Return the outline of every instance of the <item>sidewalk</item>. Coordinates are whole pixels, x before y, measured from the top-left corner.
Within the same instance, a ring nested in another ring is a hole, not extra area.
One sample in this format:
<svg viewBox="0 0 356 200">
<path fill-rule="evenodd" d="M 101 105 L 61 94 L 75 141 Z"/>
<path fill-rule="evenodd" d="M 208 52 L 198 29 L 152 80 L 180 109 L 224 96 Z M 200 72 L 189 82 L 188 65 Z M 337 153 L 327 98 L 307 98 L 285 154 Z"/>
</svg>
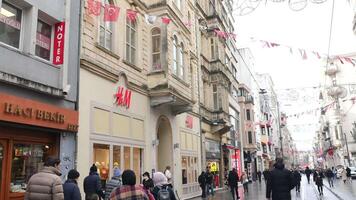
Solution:
<svg viewBox="0 0 356 200">
<path fill-rule="evenodd" d="M 324 181 L 324 185 L 329 191 L 335 195 L 340 199 L 347 200 L 352 199 L 356 199 L 356 180 L 353 180 L 352 183 L 346 183 L 345 185 L 341 179 L 336 179 L 334 182 L 334 187 L 330 188 L 328 183 L 326 178 Z"/>
</svg>

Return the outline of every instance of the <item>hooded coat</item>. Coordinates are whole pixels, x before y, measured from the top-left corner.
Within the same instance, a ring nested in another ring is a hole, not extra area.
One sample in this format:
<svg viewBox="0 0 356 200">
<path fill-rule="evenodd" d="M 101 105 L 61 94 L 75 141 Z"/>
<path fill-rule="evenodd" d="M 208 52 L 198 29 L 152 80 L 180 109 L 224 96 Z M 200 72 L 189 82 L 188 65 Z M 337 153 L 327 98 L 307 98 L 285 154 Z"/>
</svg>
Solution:
<svg viewBox="0 0 356 200">
<path fill-rule="evenodd" d="M 270 176 L 267 182 L 266 198 L 270 198 L 272 192 L 272 200 L 291 200 L 291 196 L 290 192 L 294 187 L 294 180 L 292 172 L 286 169 L 283 163 L 276 163 L 274 169 L 270 172 Z"/>
<path fill-rule="evenodd" d="M 63 188 L 62 183 L 60 176 L 61 174 L 59 170 L 54 167 L 44 167 L 40 172 L 36 174 L 31 177 L 28 183 L 27 189 L 25 197 L 25 200 L 35 200 L 44 199 L 59 200 L 63 200 L 64 198 Z"/>
</svg>

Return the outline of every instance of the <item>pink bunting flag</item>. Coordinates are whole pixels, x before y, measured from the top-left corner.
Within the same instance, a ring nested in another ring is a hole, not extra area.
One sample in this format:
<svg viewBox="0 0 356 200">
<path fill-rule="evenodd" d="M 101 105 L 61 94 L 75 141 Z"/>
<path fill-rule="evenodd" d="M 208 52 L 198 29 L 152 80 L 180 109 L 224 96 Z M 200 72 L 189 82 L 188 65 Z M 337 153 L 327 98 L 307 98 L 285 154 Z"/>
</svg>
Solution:
<svg viewBox="0 0 356 200">
<path fill-rule="evenodd" d="M 342 57 L 338 56 L 337 57 L 338 61 L 339 60 L 341 64 L 345 64 L 344 63 L 342 59 Z"/>
<path fill-rule="evenodd" d="M 191 21 L 186 21 L 188 22 L 184 22 L 184 25 L 189 28 L 193 25 Z"/>
<path fill-rule="evenodd" d="M 88 0 L 88 14 L 92 14 L 96 16 L 99 16 L 101 11 L 101 5 L 100 1 L 92 0 Z"/>
<path fill-rule="evenodd" d="M 166 24 L 167 26 L 171 21 L 171 19 L 167 17 L 162 17 L 161 20 L 162 18 L 162 23 Z"/>
<path fill-rule="evenodd" d="M 225 38 L 227 38 L 227 33 L 223 32 L 225 31 L 221 31 L 218 29 L 214 29 L 214 31 L 216 35 L 217 36 L 223 38 L 227 39 Z"/>
<path fill-rule="evenodd" d="M 108 4 L 109 5 L 105 5 L 104 16 L 104 21 L 117 21 L 119 14 L 120 8 L 114 5 Z"/>
<path fill-rule="evenodd" d="M 313 50 L 314 56 L 315 54 L 317 58 L 320 59 L 321 59 L 321 57 L 319 53 L 314 51 Z"/>
<path fill-rule="evenodd" d="M 307 55 L 305 50 L 301 49 L 299 49 L 299 51 L 301 55 L 303 60 L 306 60 L 307 59 Z"/>
<path fill-rule="evenodd" d="M 127 17 L 130 22 L 135 22 L 137 17 L 137 13 L 139 12 L 129 9 L 127 9 L 126 13 Z"/>
<path fill-rule="evenodd" d="M 347 62 L 348 62 L 354 66 L 355 66 L 355 62 L 354 64 L 353 59 L 346 57 L 343 59 Z"/>
<path fill-rule="evenodd" d="M 270 43 L 271 47 L 276 47 L 280 46 L 280 44 L 274 43 Z"/>
<path fill-rule="evenodd" d="M 262 47 L 264 48 L 266 47 L 270 48 L 271 47 L 269 42 L 265 41 L 261 41 L 263 40 L 260 41 L 264 44 L 263 45 Z"/>
<path fill-rule="evenodd" d="M 236 36 L 238 36 L 234 33 L 229 33 L 228 35 L 234 39 L 236 39 Z"/>
</svg>

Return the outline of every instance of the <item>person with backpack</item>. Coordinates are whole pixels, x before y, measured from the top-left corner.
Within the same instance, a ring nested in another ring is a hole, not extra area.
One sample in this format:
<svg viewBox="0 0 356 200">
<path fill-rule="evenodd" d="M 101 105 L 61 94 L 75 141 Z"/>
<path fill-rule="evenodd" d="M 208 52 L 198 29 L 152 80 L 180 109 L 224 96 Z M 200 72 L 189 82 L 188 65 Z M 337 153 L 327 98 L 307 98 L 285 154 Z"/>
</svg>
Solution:
<svg viewBox="0 0 356 200">
<path fill-rule="evenodd" d="M 204 198 L 206 197 L 206 174 L 203 170 L 201 174 L 198 178 L 198 181 L 202 191 L 202 193 L 201 197 Z"/>
<path fill-rule="evenodd" d="M 233 168 L 233 170 L 229 172 L 228 177 L 228 185 L 230 186 L 233 199 L 234 200 L 235 200 L 235 193 L 236 191 L 236 195 L 237 199 L 240 199 L 238 191 L 238 182 L 239 180 L 237 172 L 235 168 Z"/>
<path fill-rule="evenodd" d="M 80 174 L 77 170 L 73 169 L 68 172 L 67 180 L 66 181 L 63 185 L 64 196 L 64 200 L 81 200 L 81 194 L 79 188 L 77 184 L 77 181 L 80 175 Z"/>
<path fill-rule="evenodd" d="M 155 186 L 154 187 L 152 192 L 155 199 L 156 200 L 176 200 L 176 197 L 173 190 L 169 185 L 167 178 L 162 172 L 155 172 L 153 175 L 153 181 Z"/>
<path fill-rule="evenodd" d="M 113 172 L 113 177 L 110 179 L 106 185 L 105 194 L 105 200 L 108 200 L 113 189 L 114 190 L 116 188 L 121 186 L 122 184 L 121 176 L 121 172 L 119 168 L 115 168 Z"/>
</svg>

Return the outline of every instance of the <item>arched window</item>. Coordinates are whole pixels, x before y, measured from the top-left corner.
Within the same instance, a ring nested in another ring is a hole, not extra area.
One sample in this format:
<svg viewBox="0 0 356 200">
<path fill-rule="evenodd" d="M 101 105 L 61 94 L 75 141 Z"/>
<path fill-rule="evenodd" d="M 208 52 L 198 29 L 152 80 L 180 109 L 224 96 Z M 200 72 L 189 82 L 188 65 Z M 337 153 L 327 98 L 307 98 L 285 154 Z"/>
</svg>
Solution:
<svg viewBox="0 0 356 200">
<path fill-rule="evenodd" d="M 112 44 L 113 30 L 113 26 L 112 22 L 110 22 L 104 21 L 104 17 L 105 7 L 106 4 L 113 4 L 113 1 L 111 0 L 101 0 L 101 11 L 100 18 L 99 37 L 99 44 L 107 49 L 112 50 Z"/>
<path fill-rule="evenodd" d="M 178 75 L 177 71 L 178 69 L 178 40 L 176 36 L 174 36 L 173 39 L 173 61 L 172 68 L 173 74 Z"/>
<path fill-rule="evenodd" d="M 160 53 L 160 48 L 161 43 L 160 40 L 160 36 L 161 32 L 159 28 L 154 28 L 151 33 L 152 35 L 152 68 L 155 72 L 155 70 L 159 70 L 163 69 L 161 68 Z"/>
<path fill-rule="evenodd" d="M 129 20 L 127 17 L 126 22 L 126 61 L 128 61 L 130 63 L 135 65 L 136 63 L 136 41 L 137 35 L 136 37 L 137 31 L 137 26 L 135 21 Z"/>
<path fill-rule="evenodd" d="M 183 79 L 184 75 L 184 47 L 182 42 L 179 47 L 179 59 L 178 72 L 178 76 Z"/>
</svg>

